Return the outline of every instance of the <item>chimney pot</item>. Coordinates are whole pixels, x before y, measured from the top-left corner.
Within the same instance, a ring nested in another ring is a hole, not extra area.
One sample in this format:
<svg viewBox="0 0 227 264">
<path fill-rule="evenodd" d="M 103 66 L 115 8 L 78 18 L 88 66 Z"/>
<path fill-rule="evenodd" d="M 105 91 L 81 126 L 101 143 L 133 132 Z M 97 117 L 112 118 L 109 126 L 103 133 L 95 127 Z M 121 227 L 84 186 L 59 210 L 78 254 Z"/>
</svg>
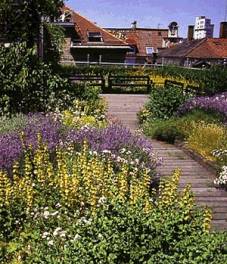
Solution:
<svg viewBox="0 0 227 264">
<path fill-rule="evenodd" d="M 220 38 L 227 38 L 227 22 L 221 22 L 220 25 Z"/>
<path fill-rule="evenodd" d="M 133 21 L 131 25 L 132 28 L 135 29 L 137 28 L 137 21 Z"/>
</svg>

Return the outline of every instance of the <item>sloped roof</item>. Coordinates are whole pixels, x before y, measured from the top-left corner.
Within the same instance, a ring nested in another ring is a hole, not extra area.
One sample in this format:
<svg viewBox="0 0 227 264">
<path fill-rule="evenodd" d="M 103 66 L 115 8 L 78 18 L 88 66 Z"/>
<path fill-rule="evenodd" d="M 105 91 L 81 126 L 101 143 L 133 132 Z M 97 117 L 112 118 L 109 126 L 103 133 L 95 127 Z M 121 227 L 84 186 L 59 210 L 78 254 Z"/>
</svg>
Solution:
<svg viewBox="0 0 227 264">
<path fill-rule="evenodd" d="M 98 32 L 101 34 L 103 41 L 98 44 L 100 46 L 125 46 L 129 47 L 127 43 L 119 39 L 107 31 L 93 23 L 78 13 L 74 11 L 68 7 L 64 7 L 62 11 L 69 11 L 71 12 L 72 20 L 75 24 L 75 29 L 79 35 L 81 39 L 81 44 L 84 45 L 88 45 L 88 41 L 89 43 L 89 46 L 93 45 L 97 45 L 97 43 L 93 43 L 89 42 L 88 39 L 88 32 Z"/>
<path fill-rule="evenodd" d="M 163 50 L 159 53 L 160 58 L 161 57 L 171 57 L 180 58 L 187 57 L 185 58 L 206 59 L 208 58 L 211 59 L 218 59 L 227 58 L 227 39 L 215 38 L 205 38 L 203 39 L 190 41 L 186 41 L 173 47 Z"/>
<path fill-rule="evenodd" d="M 223 58 L 227 58 L 227 39 L 223 38 L 208 38 L 199 46 L 195 49 L 191 51 L 188 55 L 188 57 L 193 58 L 218 58 L 222 59 Z"/>
<path fill-rule="evenodd" d="M 162 57 L 187 57 L 188 53 L 190 52 L 201 44 L 204 40 L 204 39 L 202 40 L 184 41 L 184 42 L 175 46 L 168 48 L 165 49 L 159 52 L 159 56 Z"/>
<path fill-rule="evenodd" d="M 138 51 L 137 56 L 147 56 L 146 47 L 152 47 L 156 50 L 162 47 L 163 41 L 164 38 L 168 37 L 168 29 L 163 29 L 143 28 L 135 28 L 137 29 L 129 28 L 109 28 L 106 30 L 108 30 L 114 34 L 116 35 L 120 34 L 117 32 L 120 32 L 124 38 L 125 42 L 126 42 L 130 45 L 136 46 L 136 47 Z"/>
</svg>

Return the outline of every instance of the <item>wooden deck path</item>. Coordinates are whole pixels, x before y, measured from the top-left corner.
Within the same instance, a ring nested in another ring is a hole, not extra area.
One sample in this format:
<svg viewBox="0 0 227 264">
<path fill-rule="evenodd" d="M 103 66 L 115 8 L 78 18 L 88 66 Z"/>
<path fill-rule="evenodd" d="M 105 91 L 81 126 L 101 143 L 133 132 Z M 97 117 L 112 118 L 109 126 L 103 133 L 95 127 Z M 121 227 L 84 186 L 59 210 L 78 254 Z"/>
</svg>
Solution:
<svg viewBox="0 0 227 264">
<path fill-rule="evenodd" d="M 180 188 L 183 188 L 187 184 L 191 184 L 193 190 L 198 204 L 203 206 L 207 206 L 211 208 L 213 213 L 213 228 L 220 230 L 227 230 L 227 192 L 223 190 L 217 189 L 213 186 L 214 175 L 203 166 L 189 156 L 183 151 L 172 145 L 161 142 L 155 140 L 151 140 L 155 151 L 160 157 L 163 157 L 163 164 L 159 169 L 160 174 L 163 176 L 169 176 L 175 168 L 180 168 L 182 171 L 182 176 L 180 182 Z M 122 94 L 116 95 L 109 95 L 103 95 L 106 99 L 108 103 L 108 112 L 119 119 L 122 123 L 133 131 L 138 128 L 137 113 L 147 100 L 147 95 L 126 95 Z"/>
</svg>

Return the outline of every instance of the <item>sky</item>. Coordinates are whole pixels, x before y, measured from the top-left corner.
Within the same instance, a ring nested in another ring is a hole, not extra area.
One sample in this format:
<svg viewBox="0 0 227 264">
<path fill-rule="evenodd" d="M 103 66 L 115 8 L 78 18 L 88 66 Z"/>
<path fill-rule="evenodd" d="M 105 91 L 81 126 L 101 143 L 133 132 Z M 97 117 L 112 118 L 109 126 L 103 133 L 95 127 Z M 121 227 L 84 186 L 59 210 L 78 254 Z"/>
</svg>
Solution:
<svg viewBox="0 0 227 264">
<path fill-rule="evenodd" d="M 225 4 L 227 0 L 152 0 L 76 0 L 69 0 L 64 2 L 70 7 L 77 11 L 82 15 L 88 18 L 90 21 L 95 22 L 102 27 L 130 27 L 132 22 L 136 20 L 138 24 L 138 27 L 163 28 L 167 28 L 170 22 L 174 21 L 178 22 L 179 28 L 179 34 L 182 38 L 187 36 L 187 29 L 189 24 L 195 24 L 195 16 L 205 16 L 211 19 L 215 26 L 215 32 L 214 37 L 218 37 L 219 34 L 220 22 L 224 21 L 225 13 Z"/>
</svg>

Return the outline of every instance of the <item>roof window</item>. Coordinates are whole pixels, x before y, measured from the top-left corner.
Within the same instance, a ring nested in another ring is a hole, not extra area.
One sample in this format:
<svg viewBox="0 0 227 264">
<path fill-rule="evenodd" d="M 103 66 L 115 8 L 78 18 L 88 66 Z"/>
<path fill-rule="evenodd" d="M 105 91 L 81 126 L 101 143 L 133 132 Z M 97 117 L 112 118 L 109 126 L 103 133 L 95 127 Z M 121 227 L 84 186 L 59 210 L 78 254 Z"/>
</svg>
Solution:
<svg viewBox="0 0 227 264">
<path fill-rule="evenodd" d="M 91 42 L 103 42 L 103 40 L 102 36 L 100 32 L 88 32 L 88 41 Z"/>
<path fill-rule="evenodd" d="M 154 52 L 154 48 L 152 47 L 146 47 L 146 54 L 148 55 L 152 55 Z"/>
</svg>

